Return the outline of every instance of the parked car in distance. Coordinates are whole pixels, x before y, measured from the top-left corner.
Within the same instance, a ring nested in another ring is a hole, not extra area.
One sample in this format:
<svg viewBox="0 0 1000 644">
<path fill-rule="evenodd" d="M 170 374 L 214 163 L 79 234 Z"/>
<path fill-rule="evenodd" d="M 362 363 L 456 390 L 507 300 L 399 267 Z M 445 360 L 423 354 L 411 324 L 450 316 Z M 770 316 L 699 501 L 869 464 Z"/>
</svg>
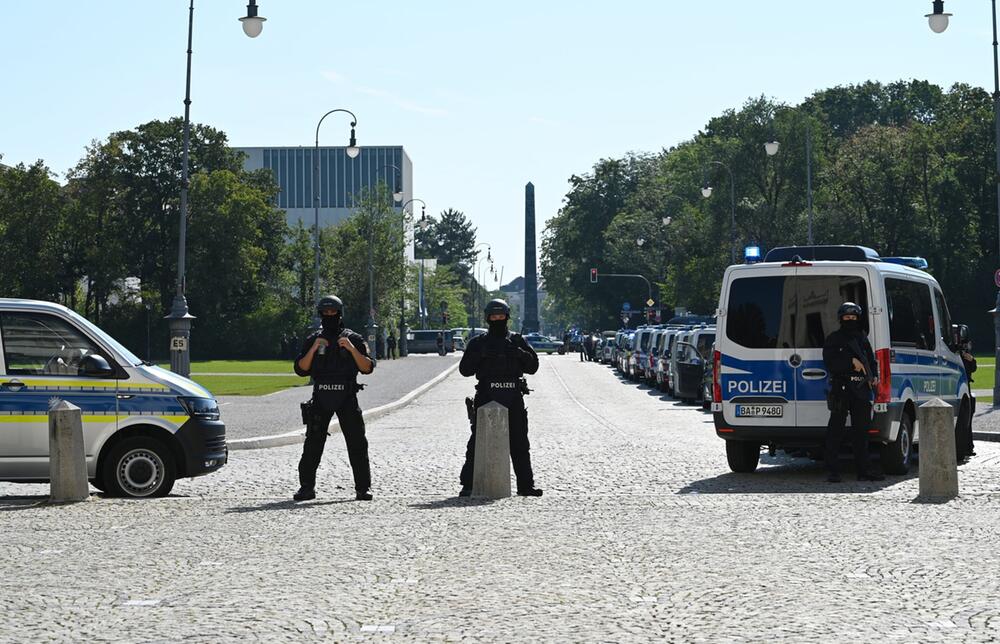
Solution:
<svg viewBox="0 0 1000 644">
<path fill-rule="evenodd" d="M 438 353 L 437 339 L 439 334 L 444 334 L 444 345 L 447 352 L 454 351 L 451 330 L 432 329 L 434 330 L 413 330 L 408 333 L 407 342 L 407 347 L 408 353 Z"/>
<path fill-rule="evenodd" d="M 564 343 L 539 333 L 531 333 L 523 336 L 526 342 L 538 353 L 545 353 L 550 355 L 560 350 Z"/>
</svg>

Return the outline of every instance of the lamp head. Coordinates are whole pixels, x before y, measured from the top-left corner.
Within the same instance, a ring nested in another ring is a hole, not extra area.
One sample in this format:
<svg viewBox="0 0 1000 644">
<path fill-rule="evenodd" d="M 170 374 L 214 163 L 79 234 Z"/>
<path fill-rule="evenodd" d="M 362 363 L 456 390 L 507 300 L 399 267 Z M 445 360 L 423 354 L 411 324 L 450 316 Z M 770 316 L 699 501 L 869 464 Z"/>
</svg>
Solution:
<svg viewBox="0 0 1000 644">
<path fill-rule="evenodd" d="M 943 0 L 934 0 L 932 13 L 924 15 L 928 20 L 929 26 L 934 33 L 942 33 L 947 29 L 949 22 L 949 18 L 952 14 L 944 12 L 943 5 Z"/>
<path fill-rule="evenodd" d="M 703 198 L 710 198 L 712 194 L 713 188 L 707 184 L 702 187 L 701 192 Z"/>
<path fill-rule="evenodd" d="M 772 141 L 764 143 L 765 151 L 768 156 L 773 156 L 777 154 L 779 149 L 779 145 L 780 145 L 778 141 Z"/>
<path fill-rule="evenodd" d="M 260 35 L 263 27 L 263 22 L 267 19 L 257 15 L 258 8 L 255 0 L 251 0 L 247 6 L 247 16 L 243 17 L 239 19 L 242 24 L 243 31 L 249 38 L 255 38 Z"/>
</svg>

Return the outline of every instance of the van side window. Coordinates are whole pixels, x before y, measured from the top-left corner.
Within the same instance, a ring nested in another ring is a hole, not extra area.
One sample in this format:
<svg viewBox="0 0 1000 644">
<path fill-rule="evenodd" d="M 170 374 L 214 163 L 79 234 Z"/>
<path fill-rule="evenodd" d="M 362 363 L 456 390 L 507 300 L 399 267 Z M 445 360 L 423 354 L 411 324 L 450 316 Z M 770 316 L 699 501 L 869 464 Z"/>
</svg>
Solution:
<svg viewBox="0 0 1000 644">
<path fill-rule="evenodd" d="M 7 375 L 77 375 L 82 358 L 92 353 L 99 353 L 96 346 L 74 326 L 59 318 L 47 314 L 14 312 L 0 314 L 0 332 L 2 336 Z"/>
<path fill-rule="evenodd" d="M 929 287 L 923 283 L 893 278 L 885 278 L 885 285 L 887 297 L 891 345 L 926 350 L 933 350 L 935 346 L 935 335 L 937 331 L 931 303 Z"/>
<path fill-rule="evenodd" d="M 937 311 L 938 335 L 943 345 L 948 346 L 952 344 L 951 337 L 951 318 L 943 295 L 940 290 L 934 288 L 934 298 Z"/>
</svg>

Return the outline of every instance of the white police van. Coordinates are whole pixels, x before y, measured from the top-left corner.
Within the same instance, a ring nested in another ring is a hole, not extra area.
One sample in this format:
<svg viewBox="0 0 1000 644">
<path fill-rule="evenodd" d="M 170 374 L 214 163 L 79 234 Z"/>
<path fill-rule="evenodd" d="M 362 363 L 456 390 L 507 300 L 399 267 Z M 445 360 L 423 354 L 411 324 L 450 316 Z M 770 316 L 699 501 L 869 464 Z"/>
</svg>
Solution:
<svg viewBox="0 0 1000 644">
<path fill-rule="evenodd" d="M 717 435 L 725 440 L 729 465 L 734 472 L 752 472 L 757 468 L 761 445 L 788 451 L 821 446 L 829 417 L 825 396 L 829 383 L 822 356 L 823 339 L 840 325 L 835 311 L 844 300 L 860 304 L 864 310 L 862 325 L 874 349 L 880 377 L 874 401 L 874 423 L 868 431 L 870 441 L 879 443 L 884 470 L 898 475 L 907 472 L 915 445 L 919 440 L 917 406 L 935 397 L 952 404 L 957 430 L 970 424 L 974 403 L 963 364 L 955 350 L 956 340 L 943 292 L 933 277 L 915 266 L 927 267 L 921 258 L 880 258 L 874 250 L 858 246 L 805 246 L 777 248 L 768 253 L 763 263 L 731 266 L 725 272 L 720 296 L 713 370 L 713 415 Z"/>
<path fill-rule="evenodd" d="M 191 381 L 156 366 L 146 364 L 88 320 L 62 305 L 32 300 L 0 299 L 0 481 L 45 482 L 49 476 L 48 407 L 53 400 L 65 400 L 81 408 L 88 476 L 93 486 L 115 496 L 152 497 L 168 495 L 176 478 L 203 475 L 221 468 L 228 460 L 225 431 L 216 402 L 208 391 Z"/>
</svg>

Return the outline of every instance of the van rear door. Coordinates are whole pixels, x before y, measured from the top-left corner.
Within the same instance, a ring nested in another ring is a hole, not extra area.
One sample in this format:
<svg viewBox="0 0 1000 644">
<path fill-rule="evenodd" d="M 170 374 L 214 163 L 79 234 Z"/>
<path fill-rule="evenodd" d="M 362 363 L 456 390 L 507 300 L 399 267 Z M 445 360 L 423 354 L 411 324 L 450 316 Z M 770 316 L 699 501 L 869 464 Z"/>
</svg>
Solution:
<svg viewBox="0 0 1000 644">
<path fill-rule="evenodd" d="M 722 393 L 722 413 L 725 423 L 731 426 L 754 427 L 796 427 L 795 408 L 795 357 L 794 334 L 796 310 L 795 268 L 759 265 L 752 267 L 730 269 L 726 301 L 722 302 L 723 310 L 719 311 L 720 382 Z"/>
<path fill-rule="evenodd" d="M 862 328 L 867 336 L 869 332 L 869 313 L 871 308 L 868 267 L 860 263 L 846 266 L 841 264 L 834 267 L 817 264 L 798 268 L 796 276 L 797 306 L 794 335 L 798 365 L 795 369 L 796 384 L 795 388 L 796 418 L 799 427 L 822 427 L 827 425 L 830 414 L 826 402 L 826 392 L 829 386 L 829 377 L 823 359 L 822 351 L 826 336 L 840 327 L 836 309 L 845 301 L 851 301 L 860 305 L 865 313 L 862 320 Z M 871 338 L 872 345 L 876 346 L 875 339 Z"/>
</svg>

